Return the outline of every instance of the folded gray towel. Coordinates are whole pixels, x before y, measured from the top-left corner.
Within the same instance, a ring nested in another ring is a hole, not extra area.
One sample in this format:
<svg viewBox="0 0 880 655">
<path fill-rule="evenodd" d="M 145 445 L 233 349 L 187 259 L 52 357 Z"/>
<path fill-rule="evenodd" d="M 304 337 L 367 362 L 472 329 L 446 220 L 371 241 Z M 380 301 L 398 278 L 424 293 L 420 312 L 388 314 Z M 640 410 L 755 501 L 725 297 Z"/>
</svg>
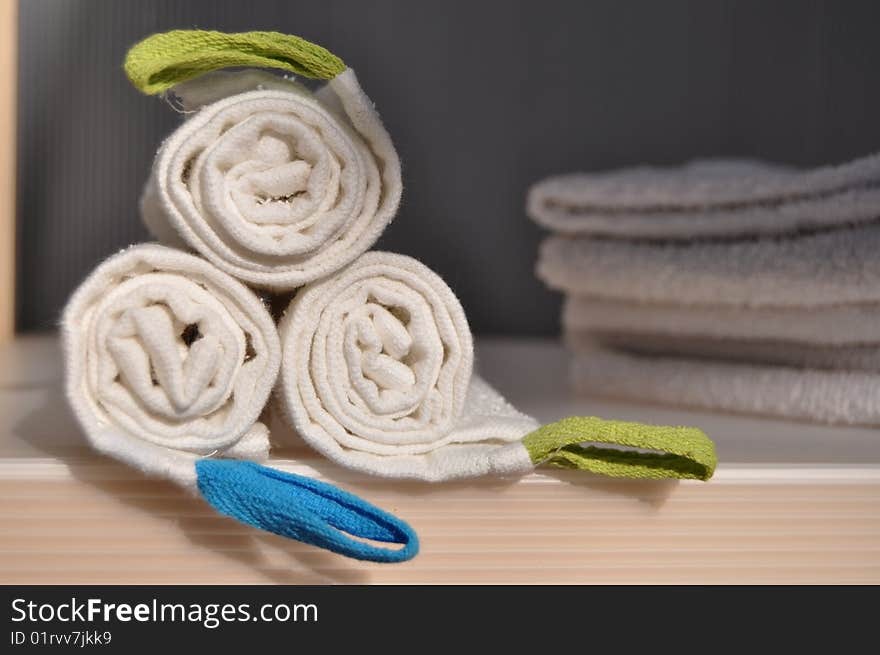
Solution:
<svg viewBox="0 0 880 655">
<path fill-rule="evenodd" d="M 547 178 L 533 186 L 527 200 L 527 212 L 538 223 L 561 233 L 642 238 L 689 240 L 700 237 L 728 237 L 788 233 L 804 229 L 825 228 L 872 220 L 880 216 L 880 154 L 874 154 L 845 164 L 806 170 L 747 160 L 702 160 L 680 167 L 636 167 L 601 173 L 578 173 Z"/>
</svg>

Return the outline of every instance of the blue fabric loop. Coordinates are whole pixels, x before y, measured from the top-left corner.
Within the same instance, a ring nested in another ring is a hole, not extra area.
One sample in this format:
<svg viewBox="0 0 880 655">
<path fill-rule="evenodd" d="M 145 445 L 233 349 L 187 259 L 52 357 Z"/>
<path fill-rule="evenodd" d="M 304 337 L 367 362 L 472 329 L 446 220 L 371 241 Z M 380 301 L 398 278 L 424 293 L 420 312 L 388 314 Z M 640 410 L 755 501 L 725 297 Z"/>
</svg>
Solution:
<svg viewBox="0 0 880 655">
<path fill-rule="evenodd" d="M 207 502 L 218 511 L 241 522 L 282 536 L 291 538 L 357 559 L 379 562 L 402 562 L 413 558 L 418 552 L 419 546 L 417 536 L 408 524 L 359 498 L 330 484 L 245 461 L 222 459 L 202 459 L 195 462 L 198 488 Z M 375 546 L 352 537 L 394 544 L 402 544 L 403 548 L 393 549 Z"/>
</svg>

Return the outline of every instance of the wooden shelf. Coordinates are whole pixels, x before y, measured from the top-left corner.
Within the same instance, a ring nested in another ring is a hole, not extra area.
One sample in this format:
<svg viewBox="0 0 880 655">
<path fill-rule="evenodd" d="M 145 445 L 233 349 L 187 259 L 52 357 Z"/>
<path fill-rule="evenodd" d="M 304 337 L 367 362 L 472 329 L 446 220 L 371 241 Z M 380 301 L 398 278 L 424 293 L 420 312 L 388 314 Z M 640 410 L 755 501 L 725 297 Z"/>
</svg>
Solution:
<svg viewBox="0 0 880 655">
<path fill-rule="evenodd" d="M 712 482 L 636 482 L 608 480 L 570 472 L 534 473 L 516 482 L 492 480 L 436 485 L 377 480 L 340 469 L 314 455 L 277 421 L 271 420 L 279 467 L 335 482 L 408 520 L 420 534 L 422 553 L 402 566 L 359 563 L 250 529 L 214 513 L 206 504 L 171 484 L 146 478 L 87 449 L 63 400 L 58 341 L 51 335 L 18 338 L 0 350 L 0 583 L 677 583 L 880 583 L 880 444 L 876 430 L 821 426 L 642 405 L 574 395 L 566 384 L 567 353 L 553 341 L 484 339 L 478 342 L 478 367 L 514 404 L 545 422 L 575 413 L 653 422 L 700 425 L 716 440 L 721 464 Z"/>
</svg>

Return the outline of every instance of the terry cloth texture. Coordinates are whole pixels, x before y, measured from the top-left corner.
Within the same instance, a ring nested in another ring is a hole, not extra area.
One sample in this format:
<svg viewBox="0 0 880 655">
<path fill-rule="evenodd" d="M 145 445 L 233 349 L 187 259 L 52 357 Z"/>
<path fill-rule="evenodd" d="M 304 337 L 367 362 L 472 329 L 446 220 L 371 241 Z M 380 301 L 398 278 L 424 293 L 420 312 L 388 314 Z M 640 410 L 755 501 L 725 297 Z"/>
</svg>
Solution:
<svg viewBox="0 0 880 655">
<path fill-rule="evenodd" d="M 830 304 L 807 310 L 796 307 L 751 307 L 747 309 L 734 305 L 677 305 L 670 303 L 642 303 L 569 296 L 564 303 L 562 322 L 567 331 L 628 335 L 703 337 L 728 340 L 784 342 L 806 346 L 855 346 L 880 342 L 880 303 Z"/>
<path fill-rule="evenodd" d="M 567 345 L 576 353 L 571 377 L 578 390 L 604 395 L 842 424 L 880 425 L 880 330 L 876 327 L 880 304 L 830 305 L 810 307 L 739 307 L 727 305 L 671 305 L 607 301 L 578 297 L 567 300 L 563 318 Z"/>
<path fill-rule="evenodd" d="M 807 368 L 880 371 L 880 331 L 877 321 L 880 316 L 880 305 L 844 305 L 810 309 L 761 307 L 747 309 L 725 306 L 631 303 L 573 297 L 566 301 L 562 319 L 567 343 L 576 351 L 602 346 L 632 353 L 721 359 L 784 365 Z"/>
<path fill-rule="evenodd" d="M 565 336 L 566 343 L 576 352 L 593 348 L 597 345 L 634 354 L 683 357 L 729 361 L 737 361 L 807 368 L 880 372 L 880 349 L 876 343 L 846 347 L 825 347 L 791 343 L 786 341 L 752 341 L 745 339 L 719 339 L 697 335 L 659 335 L 640 333 L 568 332 Z"/>
<path fill-rule="evenodd" d="M 369 252 L 338 274 L 299 290 L 279 324 L 283 352 L 279 394 L 285 412 L 295 430 L 318 451 L 339 464 L 374 475 L 435 481 L 492 474 L 519 474 L 533 469 L 532 462 L 520 439 L 537 428 L 537 422 L 513 409 L 489 384 L 472 375 L 473 355 L 472 339 L 464 313 L 452 290 L 434 273 L 414 259 L 393 253 Z"/>
<path fill-rule="evenodd" d="M 550 287 L 573 295 L 633 302 L 740 307 L 811 308 L 880 302 L 880 221 L 855 227 L 812 233 L 797 233 L 787 237 L 726 242 L 710 241 L 680 242 L 645 242 L 552 236 L 541 245 L 537 273 Z"/>
<path fill-rule="evenodd" d="M 261 460 L 269 455 L 268 429 L 258 420 L 277 377 L 281 353 L 276 327 L 261 300 L 251 290 L 200 258 L 159 245 L 149 244 L 131 247 L 107 259 L 76 290 L 64 311 L 62 324 L 67 396 L 78 422 L 92 445 L 98 450 L 151 474 L 167 477 L 190 487 L 196 484 L 195 460 L 218 453 L 227 457 Z"/>
<path fill-rule="evenodd" d="M 161 145 L 141 201 L 142 218 L 154 236 L 166 243 L 195 250 L 222 270 L 254 286 L 279 291 L 295 288 L 341 269 L 373 245 L 396 212 L 402 192 L 400 163 L 390 138 L 368 97 L 362 92 L 353 70 L 346 69 L 314 94 L 295 82 L 263 73 L 213 74 L 205 84 L 196 79 L 183 86 L 184 107 L 198 106 L 210 99 L 221 98 L 197 110 Z M 213 91 L 206 91 L 208 83 L 219 82 Z M 224 92 L 238 92 L 223 98 Z"/>
<path fill-rule="evenodd" d="M 706 237 L 729 237 L 789 233 L 801 229 L 826 228 L 873 220 L 880 216 L 880 153 L 844 164 L 807 170 L 753 161 L 737 160 L 707 160 L 670 168 L 639 167 L 594 174 L 582 173 L 557 176 L 541 181 L 531 188 L 527 202 L 527 212 L 536 222 L 555 231 L 568 234 L 599 235 L 644 239 L 689 240 Z"/>
<path fill-rule="evenodd" d="M 572 367 L 573 384 L 580 390 L 612 396 L 835 423 L 879 425 L 880 415 L 880 268 L 880 154 L 846 164 L 806 171 L 756 162 L 734 161 L 699 161 L 680 168 L 639 168 L 594 175 L 571 175 L 546 180 L 533 187 L 528 200 L 531 217 L 558 232 L 542 243 L 536 272 L 541 279 L 567 296 L 562 321 L 566 345 L 577 354 Z"/>
<path fill-rule="evenodd" d="M 733 412 L 785 417 L 836 424 L 880 426 L 880 375 L 858 371 L 806 369 L 802 368 L 675 357 L 640 356 L 620 351 L 599 349 L 576 354 L 572 371 L 573 382 L 576 389 L 608 396 L 673 404 Z"/>
<path fill-rule="evenodd" d="M 879 414 L 880 333 L 876 327 L 880 306 L 880 265 L 875 253 L 880 245 L 880 223 L 874 222 L 851 227 L 770 238 L 730 241 L 655 242 L 553 236 L 542 245 L 538 274 L 551 286 L 569 294 L 563 316 L 566 343 L 579 355 L 572 368 L 577 389 L 607 395 L 835 423 L 877 425 Z"/>
</svg>

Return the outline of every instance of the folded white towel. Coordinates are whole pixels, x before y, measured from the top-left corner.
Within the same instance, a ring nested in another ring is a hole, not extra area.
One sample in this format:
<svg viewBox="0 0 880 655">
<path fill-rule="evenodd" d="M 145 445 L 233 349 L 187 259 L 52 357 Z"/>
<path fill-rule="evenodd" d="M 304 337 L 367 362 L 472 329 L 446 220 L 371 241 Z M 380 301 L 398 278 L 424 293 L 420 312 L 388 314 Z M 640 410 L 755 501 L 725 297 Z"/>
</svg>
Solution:
<svg viewBox="0 0 880 655">
<path fill-rule="evenodd" d="M 875 373 L 855 371 L 835 371 L 669 357 L 645 356 L 599 348 L 593 351 L 577 353 L 573 362 L 572 379 L 575 389 L 605 396 L 690 406 L 708 409 L 791 418 L 837 424 L 880 426 L 880 377 Z"/>
<path fill-rule="evenodd" d="M 396 151 L 369 98 L 363 93 L 351 68 L 332 79 L 314 94 L 295 82 L 253 71 L 235 75 L 214 73 L 208 81 L 190 82 L 180 88 L 185 110 L 199 109 L 166 140 L 159 151 L 141 201 L 142 217 L 152 233 L 166 244 L 193 248 L 222 270 L 253 285 L 274 290 L 289 290 L 339 270 L 373 245 L 398 208 L 402 189 L 400 164 Z"/>
<path fill-rule="evenodd" d="M 301 289 L 279 324 L 283 351 L 280 396 L 286 413 L 296 431 L 317 450 L 342 465 L 376 475 L 434 481 L 490 474 L 513 474 L 532 470 L 534 465 L 520 440 L 539 426 L 533 419 L 518 412 L 484 381 L 472 376 L 472 338 L 461 306 L 450 288 L 434 273 L 414 259 L 390 253 L 370 252 L 336 275 Z"/>
<path fill-rule="evenodd" d="M 634 338 L 663 336 L 690 338 L 704 337 L 720 340 L 787 343 L 808 346 L 855 346 L 867 344 L 880 344 L 880 304 L 863 303 L 844 305 L 828 305 L 817 309 L 792 307 L 752 307 L 747 310 L 734 306 L 721 304 L 681 305 L 666 303 L 641 303 L 573 296 L 565 300 L 561 322 L 566 332 L 627 335 Z"/>
<path fill-rule="evenodd" d="M 689 305 L 807 308 L 878 302 L 880 296 L 880 223 L 874 222 L 851 228 L 772 239 L 768 238 L 730 242 L 700 241 L 689 243 L 634 242 L 605 239 L 550 237 L 542 244 L 536 273 L 551 287 L 576 295 L 621 301 Z"/>
<path fill-rule="evenodd" d="M 724 306 L 679 306 L 663 304 L 630 303 L 574 297 L 566 301 L 562 319 L 566 342 L 574 351 L 591 350 L 598 345 L 631 353 L 741 361 L 808 368 L 880 371 L 880 305 L 843 305 L 818 309 L 774 308 L 753 308 L 746 310 Z"/>
<path fill-rule="evenodd" d="M 565 334 L 565 342 L 574 352 L 589 351 L 598 346 L 635 354 L 669 357 L 676 356 L 695 359 L 752 363 L 762 365 L 780 365 L 802 369 L 806 368 L 848 371 L 880 371 L 880 344 L 858 344 L 846 346 L 823 346 L 789 342 L 784 340 L 727 339 L 685 334 L 676 335 L 616 332 L 612 333 L 572 331 Z"/>
<path fill-rule="evenodd" d="M 79 286 L 65 309 L 62 322 L 67 397 L 85 434 L 96 449 L 144 470 L 191 486 L 196 483 L 195 460 L 210 454 L 258 460 L 268 457 L 268 429 L 258 421 L 278 374 L 281 348 L 272 318 L 259 298 L 240 283 L 200 258 L 152 243 L 129 248 L 107 259 Z"/>
<path fill-rule="evenodd" d="M 540 224 L 562 233 L 690 240 L 699 237 L 713 237 L 774 234 L 867 221 L 880 217 L 880 155 L 872 155 L 842 165 L 806 170 L 746 160 L 717 160 L 697 161 L 682 167 L 657 168 L 639 167 L 594 174 L 580 173 L 552 177 L 536 184 L 530 191 L 527 202 L 528 214 Z"/>
</svg>

